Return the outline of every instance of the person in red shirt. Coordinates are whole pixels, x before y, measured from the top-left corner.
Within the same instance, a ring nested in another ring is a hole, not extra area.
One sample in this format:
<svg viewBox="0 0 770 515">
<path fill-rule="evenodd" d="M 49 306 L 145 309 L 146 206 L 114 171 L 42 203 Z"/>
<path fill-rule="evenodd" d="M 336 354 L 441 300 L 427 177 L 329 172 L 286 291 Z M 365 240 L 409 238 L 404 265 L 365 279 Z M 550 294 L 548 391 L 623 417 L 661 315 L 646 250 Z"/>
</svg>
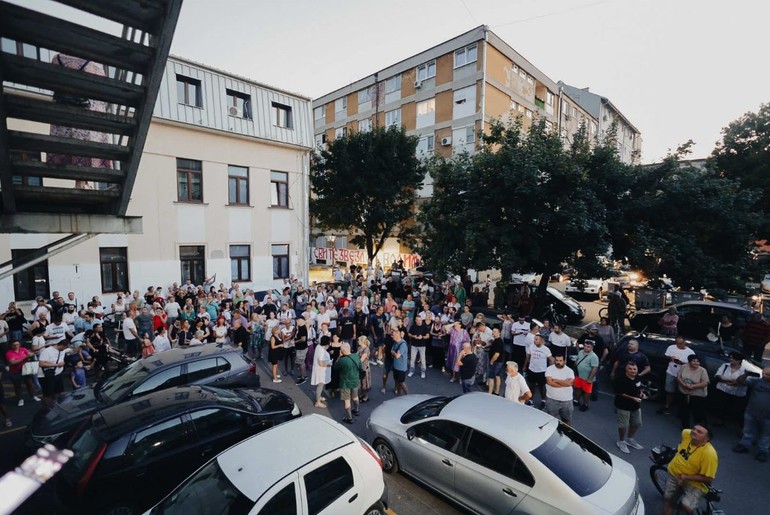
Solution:
<svg viewBox="0 0 770 515">
<path fill-rule="evenodd" d="M 158 306 L 155 310 L 155 314 L 152 319 L 153 327 L 153 332 L 157 332 L 160 327 L 167 327 L 168 315 L 162 307 Z"/>
<path fill-rule="evenodd" d="M 761 362 L 764 353 L 765 347 L 770 340 L 770 324 L 765 320 L 760 312 L 754 312 L 744 328 L 741 336 L 747 353 L 750 353 L 754 359 Z"/>
<path fill-rule="evenodd" d="M 34 361 L 34 354 L 27 349 L 20 346 L 20 341 L 16 340 L 11 342 L 11 348 L 6 352 L 5 359 L 9 366 L 9 375 L 13 385 L 15 394 L 18 401 L 18 406 L 24 406 L 24 401 L 21 395 L 21 383 L 25 383 L 29 396 L 36 401 L 42 400 L 34 394 L 33 382 L 32 375 L 22 375 L 24 363 L 30 360 Z"/>
</svg>

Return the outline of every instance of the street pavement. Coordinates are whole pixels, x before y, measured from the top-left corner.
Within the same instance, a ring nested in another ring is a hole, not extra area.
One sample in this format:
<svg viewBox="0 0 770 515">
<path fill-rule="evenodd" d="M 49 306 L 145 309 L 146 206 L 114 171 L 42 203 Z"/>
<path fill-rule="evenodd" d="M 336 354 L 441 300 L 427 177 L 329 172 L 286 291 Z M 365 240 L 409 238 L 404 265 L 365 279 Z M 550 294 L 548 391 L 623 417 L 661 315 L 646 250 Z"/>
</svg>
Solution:
<svg viewBox="0 0 770 515">
<path fill-rule="evenodd" d="M 679 421 L 675 417 L 655 414 L 660 405 L 652 403 L 643 404 L 643 425 L 636 438 L 644 446 L 645 450 L 632 450 L 629 455 L 622 454 L 616 446 L 617 435 L 611 391 L 607 378 L 602 376 L 600 387 L 600 400 L 591 404 L 587 412 L 575 412 L 573 424 L 576 428 L 612 454 L 630 462 L 638 473 L 640 490 L 648 513 L 661 513 L 662 499 L 654 488 L 649 475 L 649 448 L 662 443 L 674 446 L 680 441 Z M 767 487 L 770 470 L 770 463 L 762 464 L 753 459 L 753 455 L 737 455 L 730 450 L 737 441 L 739 426 L 734 423 L 724 427 L 715 428 L 714 444 L 719 454 L 720 464 L 715 486 L 723 490 L 723 501 L 717 505 L 726 512 L 743 514 L 766 513 L 770 500 L 770 491 Z M 405 476 L 385 474 L 392 513 L 403 515 L 450 514 L 463 512 Z M 9 382 L 3 382 L 6 395 L 5 404 L 14 420 L 14 427 L 0 431 L 0 474 L 19 464 L 24 457 L 23 442 L 24 425 L 28 423 L 40 405 L 29 400 L 23 408 L 17 408 Z M 328 408 L 320 409 L 313 407 L 314 390 L 309 383 L 299 386 L 289 377 L 279 384 L 271 383 L 267 362 L 262 361 L 259 369 L 263 386 L 285 392 L 293 398 L 304 414 L 319 413 L 340 421 L 343 416 L 342 401 L 330 398 Z M 449 382 L 448 376 L 430 368 L 425 379 L 420 379 L 419 374 L 406 380 L 411 394 L 457 395 L 461 393 L 461 385 Z M 380 393 L 382 367 L 372 367 L 374 386 L 368 403 L 361 404 L 361 414 L 349 428 L 360 436 L 365 437 L 365 422 L 372 410 L 384 401 L 394 398 L 392 377 L 389 381 L 387 394 Z M 587 300 L 584 304 L 588 312 L 585 323 L 595 320 L 601 304 Z M 571 328 L 574 332 L 579 333 L 581 328 Z"/>
</svg>

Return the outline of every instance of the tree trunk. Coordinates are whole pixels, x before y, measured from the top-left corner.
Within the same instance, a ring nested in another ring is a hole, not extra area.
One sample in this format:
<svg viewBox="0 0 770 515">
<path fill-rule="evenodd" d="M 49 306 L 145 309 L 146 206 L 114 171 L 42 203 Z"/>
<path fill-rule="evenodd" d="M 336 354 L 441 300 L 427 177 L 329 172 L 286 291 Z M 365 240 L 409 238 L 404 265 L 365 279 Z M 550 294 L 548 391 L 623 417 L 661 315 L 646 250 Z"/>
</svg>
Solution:
<svg viewBox="0 0 770 515">
<path fill-rule="evenodd" d="M 533 317 L 540 318 L 544 308 L 546 299 L 546 294 L 549 281 L 550 273 L 547 266 L 545 271 L 543 272 L 534 297 Z"/>
</svg>

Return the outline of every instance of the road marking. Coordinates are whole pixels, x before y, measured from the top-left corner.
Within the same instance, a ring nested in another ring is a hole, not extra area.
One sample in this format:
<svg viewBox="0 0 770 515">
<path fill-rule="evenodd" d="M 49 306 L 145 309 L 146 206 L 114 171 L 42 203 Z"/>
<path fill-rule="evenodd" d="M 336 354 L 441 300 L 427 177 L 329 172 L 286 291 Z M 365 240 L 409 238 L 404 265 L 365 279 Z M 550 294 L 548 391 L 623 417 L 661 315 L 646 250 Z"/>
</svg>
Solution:
<svg viewBox="0 0 770 515">
<path fill-rule="evenodd" d="M 386 514 L 391 515 L 397 515 L 397 513 L 391 509 L 390 508 L 386 508 L 385 511 Z"/>
</svg>

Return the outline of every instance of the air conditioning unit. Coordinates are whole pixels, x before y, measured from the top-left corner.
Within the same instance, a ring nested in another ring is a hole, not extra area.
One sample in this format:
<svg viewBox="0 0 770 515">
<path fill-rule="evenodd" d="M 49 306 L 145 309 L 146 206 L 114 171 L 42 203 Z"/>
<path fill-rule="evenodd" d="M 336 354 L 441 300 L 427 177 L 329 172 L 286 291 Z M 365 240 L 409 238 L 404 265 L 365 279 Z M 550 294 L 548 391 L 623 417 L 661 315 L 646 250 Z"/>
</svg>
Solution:
<svg viewBox="0 0 770 515">
<path fill-rule="evenodd" d="M 228 109 L 228 113 L 230 116 L 243 117 L 243 113 L 241 109 L 235 106 L 229 106 Z"/>
<path fill-rule="evenodd" d="M 452 137 L 445 137 L 441 139 L 441 145 L 444 146 L 448 146 L 452 144 Z"/>
<path fill-rule="evenodd" d="M 421 80 L 416 80 L 414 83 L 414 85 L 415 89 L 419 89 L 422 87 L 423 81 Z"/>
</svg>

